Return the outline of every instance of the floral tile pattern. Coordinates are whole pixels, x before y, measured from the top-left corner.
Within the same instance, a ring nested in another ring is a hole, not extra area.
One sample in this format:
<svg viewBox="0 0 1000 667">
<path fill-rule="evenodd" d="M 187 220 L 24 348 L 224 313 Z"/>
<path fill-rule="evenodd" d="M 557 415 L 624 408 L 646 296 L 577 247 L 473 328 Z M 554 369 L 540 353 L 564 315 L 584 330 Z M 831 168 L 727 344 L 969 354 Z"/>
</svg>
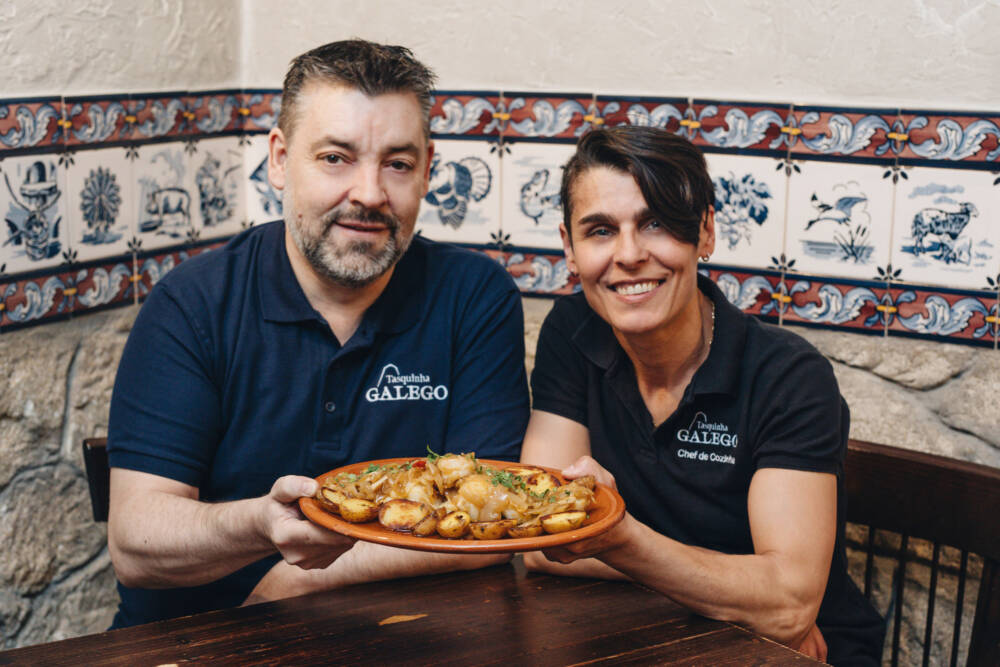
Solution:
<svg viewBox="0 0 1000 667">
<path fill-rule="evenodd" d="M 432 102 L 430 127 L 433 138 L 444 138 L 462 136 L 468 137 L 495 136 L 510 122 L 510 115 L 501 99 L 499 92 L 482 92 L 436 91 Z"/>
<path fill-rule="evenodd" d="M 127 139 L 131 129 L 130 124 L 126 121 L 130 108 L 129 97 L 124 95 L 95 97 L 68 97 L 64 99 L 65 116 L 69 124 L 65 137 L 66 147 L 111 143 Z"/>
<path fill-rule="evenodd" d="M 129 252 L 128 243 L 136 234 L 135 221 L 136 195 L 131 163 L 124 148 L 104 148 L 99 150 L 74 152 L 72 163 L 67 167 L 68 231 L 76 261 L 83 262 Z"/>
<path fill-rule="evenodd" d="M 808 154 L 875 158 L 886 156 L 892 144 L 889 135 L 893 133 L 892 125 L 897 113 L 892 110 L 855 110 L 826 107 L 795 107 L 790 116 L 789 126 L 794 129 L 788 144 L 793 154 L 799 156 Z"/>
<path fill-rule="evenodd" d="M 266 90 L 243 90 L 240 94 L 240 106 L 238 112 L 242 118 L 242 129 L 247 132 L 266 132 L 276 125 L 279 111 L 281 98 L 280 91 Z"/>
<path fill-rule="evenodd" d="M 593 106 L 593 96 L 586 94 L 564 94 L 542 95 L 535 93 L 504 92 L 503 97 L 506 113 L 510 113 L 510 118 L 503 132 L 505 137 L 556 140 L 563 140 L 572 142 L 594 127 L 596 117 Z"/>
<path fill-rule="evenodd" d="M 43 98 L 0 100 L 0 155 L 10 151 L 48 148 L 62 145 L 65 139 L 68 121 L 63 118 L 62 101 L 60 97 L 47 97 Z"/>
<path fill-rule="evenodd" d="M 738 149 L 760 151 L 780 151 L 785 148 L 791 135 L 785 132 L 787 108 L 753 103 L 732 103 L 695 100 L 687 109 L 680 123 L 681 129 L 679 133 L 698 145 L 729 149 Z"/>
</svg>

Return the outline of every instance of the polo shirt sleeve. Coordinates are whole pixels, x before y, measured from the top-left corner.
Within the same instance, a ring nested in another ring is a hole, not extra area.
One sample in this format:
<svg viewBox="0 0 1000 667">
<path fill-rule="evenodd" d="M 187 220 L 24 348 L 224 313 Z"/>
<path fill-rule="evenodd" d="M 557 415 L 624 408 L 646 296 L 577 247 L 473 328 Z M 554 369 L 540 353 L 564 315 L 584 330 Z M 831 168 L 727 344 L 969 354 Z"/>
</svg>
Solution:
<svg viewBox="0 0 1000 667">
<path fill-rule="evenodd" d="M 776 374 L 772 385 L 759 391 L 762 396 L 760 417 L 755 428 L 755 444 L 753 452 L 754 468 L 779 468 L 830 473 L 838 475 L 842 473 L 849 428 L 849 414 L 847 406 L 841 397 L 832 366 L 822 355 L 802 340 L 798 346 L 778 352 L 781 360 L 773 362 L 784 369 Z"/>
<path fill-rule="evenodd" d="M 145 472 L 176 480 L 194 486 L 200 486 L 213 457 L 221 429 L 219 394 L 212 380 L 206 347 L 207 338 L 164 285 L 160 284 L 153 290 L 141 309 L 124 349 L 115 380 L 109 415 L 109 466 Z"/>
<path fill-rule="evenodd" d="M 491 261 L 486 280 L 465 299 L 466 310 L 461 318 L 454 355 L 450 394 L 451 402 L 447 427 L 446 448 L 451 452 L 473 451 L 481 458 L 517 460 L 527 424 L 529 403 L 524 363 L 524 325 L 520 293 L 506 273 Z"/>
<path fill-rule="evenodd" d="M 531 383 L 533 409 L 558 415 L 588 426 L 586 359 L 573 343 L 573 337 L 581 323 L 581 319 L 567 299 L 559 299 L 545 319 L 539 334 Z"/>
</svg>

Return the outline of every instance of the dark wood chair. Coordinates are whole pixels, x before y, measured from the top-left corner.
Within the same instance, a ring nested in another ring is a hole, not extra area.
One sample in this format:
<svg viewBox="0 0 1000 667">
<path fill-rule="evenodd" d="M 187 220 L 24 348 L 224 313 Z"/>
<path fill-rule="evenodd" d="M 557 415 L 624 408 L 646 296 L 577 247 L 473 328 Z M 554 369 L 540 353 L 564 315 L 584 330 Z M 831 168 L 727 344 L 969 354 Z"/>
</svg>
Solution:
<svg viewBox="0 0 1000 667">
<path fill-rule="evenodd" d="M 104 522 L 108 520 L 109 500 L 109 484 L 110 472 L 106 447 L 107 443 L 106 438 L 88 438 L 83 441 L 83 455 L 88 482 L 94 520 L 98 522 Z"/>
<path fill-rule="evenodd" d="M 959 640 L 963 621 L 962 611 L 970 552 L 982 558 L 983 566 L 967 658 L 968 666 L 1000 665 L 1000 484 L 1000 469 L 892 447 L 850 440 L 846 462 L 847 518 L 849 522 L 868 526 L 863 588 L 866 595 L 872 595 L 873 558 L 879 547 L 875 535 L 879 530 L 900 534 L 900 545 L 892 555 L 896 557 L 890 618 L 891 664 L 897 665 L 899 657 L 904 587 L 909 539 L 927 540 L 933 545 L 926 619 L 908 619 L 914 628 L 924 623 L 923 665 L 929 664 L 940 549 L 946 545 L 960 550 L 956 607 L 950 659 L 951 666 L 960 663 Z"/>
</svg>

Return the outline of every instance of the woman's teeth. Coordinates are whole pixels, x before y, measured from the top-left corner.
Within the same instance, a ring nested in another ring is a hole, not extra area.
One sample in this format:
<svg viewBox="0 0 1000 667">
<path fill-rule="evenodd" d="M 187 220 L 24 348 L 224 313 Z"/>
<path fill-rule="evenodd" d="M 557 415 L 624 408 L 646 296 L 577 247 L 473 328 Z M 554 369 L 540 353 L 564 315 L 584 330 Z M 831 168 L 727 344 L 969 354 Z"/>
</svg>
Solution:
<svg viewBox="0 0 1000 667">
<path fill-rule="evenodd" d="M 646 293 L 653 290 L 657 286 L 657 282 L 645 282 L 641 283 L 618 285 L 615 289 L 620 295 L 636 295 Z"/>
</svg>

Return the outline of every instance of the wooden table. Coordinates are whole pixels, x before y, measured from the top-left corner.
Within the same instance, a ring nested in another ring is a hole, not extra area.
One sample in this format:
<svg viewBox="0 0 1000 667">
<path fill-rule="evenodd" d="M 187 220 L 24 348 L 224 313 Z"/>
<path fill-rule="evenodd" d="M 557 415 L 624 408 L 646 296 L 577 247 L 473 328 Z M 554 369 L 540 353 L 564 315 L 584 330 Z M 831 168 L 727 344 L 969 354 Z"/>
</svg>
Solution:
<svg viewBox="0 0 1000 667">
<path fill-rule="evenodd" d="M 47 665 L 161 665 L 165 664 L 260 665 L 428 664 L 443 665 L 577 665 L 584 664 L 769 665 L 819 664 L 811 659 L 730 624 L 693 615 L 660 595 L 628 583 L 556 577 L 526 573 L 518 557 L 513 564 L 469 572 L 376 583 L 247 607 L 219 611 L 19 649 L 0 652 L 0 664 Z"/>
</svg>

